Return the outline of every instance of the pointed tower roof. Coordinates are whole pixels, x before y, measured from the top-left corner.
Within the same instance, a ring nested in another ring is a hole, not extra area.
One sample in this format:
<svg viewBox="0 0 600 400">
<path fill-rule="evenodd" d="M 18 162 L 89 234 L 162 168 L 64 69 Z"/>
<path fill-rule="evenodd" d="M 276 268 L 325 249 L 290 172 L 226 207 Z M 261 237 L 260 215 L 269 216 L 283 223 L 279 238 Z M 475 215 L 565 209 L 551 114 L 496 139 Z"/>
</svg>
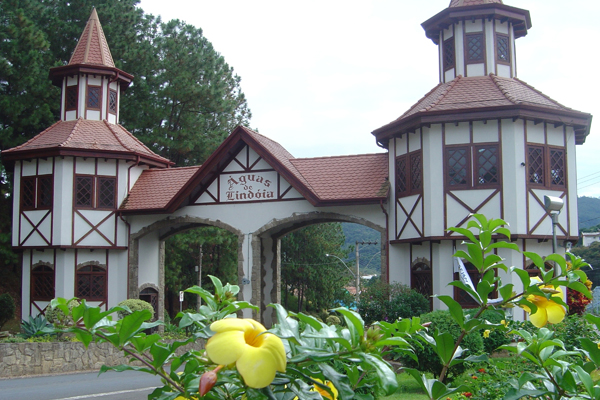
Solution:
<svg viewBox="0 0 600 400">
<path fill-rule="evenodd" d="M 502 0 L 451 0 L 448 8 L 476 5 L 494 3 L 503 4 Z"/>
<path fill-rule="evenodd" d="M 116 67 L 109 47 L 95 8 L 94 8 L 68 64 L 63 66 L 50 69 L 50 78 L 55 86 L 62 86 L 62 81 L 65 76 L 70 76 L 82 73 L 94 74 L 113 77 L 121 82 L 120 86 L 122 90 L 126 89 L 133 79 L 132 75 L 117 68 Z"/>
<path fill-rule="evenodd" d="M 91 15 L 81 36 L 69 62 L 69 65 L 80 64 L 85 64 L 100 65 L 108 67 L 115 68 L 114 62 L 100 22 L 95 8 L 93 8 Z"/>
</svg>

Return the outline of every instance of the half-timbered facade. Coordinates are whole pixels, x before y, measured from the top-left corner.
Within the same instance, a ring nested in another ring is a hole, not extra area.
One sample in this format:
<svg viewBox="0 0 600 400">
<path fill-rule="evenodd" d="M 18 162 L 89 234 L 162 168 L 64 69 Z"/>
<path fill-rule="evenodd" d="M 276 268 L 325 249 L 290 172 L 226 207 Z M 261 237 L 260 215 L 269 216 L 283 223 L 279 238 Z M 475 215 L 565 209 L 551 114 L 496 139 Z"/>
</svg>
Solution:
<svg viewBox="0 0 600 400">
<path fill-rule="evenodd" d="M 202 166 L 177 168 L 150 150 L 119 124 L 119 98 L 134 77 L 116 68 L 94 10 L 68 65 L 51 69 L 50 77 L 62 90 L 60 120 L 25 144 L 3 152 L 3 159 L 14 165 L 13 247 L 23 253 L 23 317 L 43 311 L 52 297 L 79 297 L 108 308 L 131 296 L 151 300 L 162 318 L 164 290 L 164 244 L 167 237 L 191 228 L 210 225 L 225 229 L 238 236 L 238 283 L 242 286 L 241 297 L 261 306 L 256 316 L 269 324 L 273 316 L 266 304 L 280 300 L 280 239 L 289 232 L 310 224 L 335 221 L 361 223 L 381 233 L 382 279 L 408 284 L 426 295 L 437 293 L 451 294 L 466 307 L 474 305 L 469 297 L 446 286 L 456 277 L 452 255 L 463 239 L 446 230 L 452 226 L 463 226 L 473 212 L 508 220 L 518 247 L 545 255 L 551 253 L 551 223 L 542 201 L 545 195 L 560 197 L 566 204 L 558 219 L 559 243 L 577 241 L 575 146 L 584 142 L 591 125 L 591 115 L 569 109 L 517 78 L 515 40 L 526 35 L 531 23 L 528 11 L 506 5 L 500 0 L 451 0 L 449 7 L 422 24 L 428 37 L 439 47 L 439 84 L 400 117 L 372 132 L 386 153 L 303 159 L 295 158 L 279 144 L 247 128 L 238 126 Z M 519 254 L 500 251 L 509 264 L 536 272 Z M 475 279 L 477 273 L 466 265 L 468 273 Z"/>
</svg>

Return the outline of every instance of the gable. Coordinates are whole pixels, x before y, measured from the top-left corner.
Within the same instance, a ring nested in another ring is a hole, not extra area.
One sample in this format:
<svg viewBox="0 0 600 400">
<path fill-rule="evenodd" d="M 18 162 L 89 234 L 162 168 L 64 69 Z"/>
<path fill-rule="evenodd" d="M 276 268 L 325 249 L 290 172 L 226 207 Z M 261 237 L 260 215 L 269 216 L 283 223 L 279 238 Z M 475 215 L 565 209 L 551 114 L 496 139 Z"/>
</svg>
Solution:
<svg viewBox="0 0 600 400">
<path fill-rule="evenodd" d="M 253 149 L 246 144 L 237 153 L 214 178 L 207 188 L 199 196 L 193 204 L 209 204 L 275 201 L 304 199 L 299 192 L 285 179 L 264 159 Z"/>
</svg>

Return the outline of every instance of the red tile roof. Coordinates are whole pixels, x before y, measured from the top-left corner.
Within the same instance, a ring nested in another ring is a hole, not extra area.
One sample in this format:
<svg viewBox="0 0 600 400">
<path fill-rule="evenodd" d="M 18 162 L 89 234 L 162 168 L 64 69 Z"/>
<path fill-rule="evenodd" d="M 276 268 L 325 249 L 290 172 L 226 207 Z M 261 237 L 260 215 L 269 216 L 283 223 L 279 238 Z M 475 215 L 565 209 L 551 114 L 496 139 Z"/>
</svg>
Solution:
<svg viewBox="0 0 600 400">
<path fill-rule="evenodd" d="M 153 152 L 122 126 L 109 123 L 105 120 L 101 121 L 80 119 L 70 121 L 59 121 L 22 145 L 2 152 L 3 158 L 7 156 L 13 159 L 18 159 L 21 154 L 51 152 L 55 150 L 60 150 L 62 154 L 67 154 L 69 150 L 76 150 L 101 153 L 118 155 L 120 153 L 134 154 L 161 163 L 165 166 L 174 164 L 167 159 Z"/>
<path fill-rule="evenodd" d="M 199 169 L 200 166 L 162 169 L 153 169 L 145 170 L 140 176 L 131 190 L 129 194 L 120 207 L 121 210 L 163 210 L 173 198 Z"/>
<path fill-rule="evenodd" d="M 388 153 L 296 159 L 278 143 L 246 127 L 237 127 L 233 132 L 209 158 L 201 167 L 179 168 L 156 171 L 151 170 L 145 171 L 135 184 L 128 198 L 120 209 L 124 211 L 135 212 L 152 210 L 158 212 L 172 212 L 182 205 L 187 204 L 188 197 L 200 186 L 207 187 L 218 175 L 218 171 L 231 160 L 232 148 L 239 148 L 246 144 L 252 148 L 314 205 L 374 203 L 387 199 L 389 187 L 388 180 Z"/>
<path fill-rule="evenodd" d="M 294 159 L 290 161 L 309 184 L 314 193 L 323 201 L 378 199 L 386 199 L 388 190 L 388 153 L 383 153 L 371 154 L 313 158 Z"/>
<path fill-rule="evenodd" d="M 107 42 L 95 8 L 94 8 L 69 62 L 69 65 L 80 64 L 84 64 L 99 65 L 114 68 L 116 68 Z"/>
<path fill-rule="evenodd" d="M 503 4 L 502 0 L 451 0 L 449 6 L 450 7 L 458 7 L 476 5 L 494 3 Z"/>
<path fill-rule="evenodd" d="M 517 117 L 522 116 L 517 111 L 527 108 L 536 112 L 546 120 L 561 123 L 568 123 L 574 125 L 582 125 L 577 129 L 584 129 L 586 124 L 588 133 L 591 115 L 576 111 L 557 102 L 523 81 L 516 78 L 505 78 L 491 74 L 487 76 L 467 77 L 458 76 L 455 80 L 445 83 L 440 83 L 397 119 L 373 132 L 379 139 L 384 135 L 389 136 L 391 128 L 396 130 L 396 134 L 415 129 L 416 118 L 421 118 L 421 123 L 446 122 L 453 122 L 455 118 L 459 120 L 465 120 L 464 114 L 470 113 L 471 118 L 486 119 L 499 118 L 489 112 L 494 109 L 503 110 L 506 114 L 499 117 L 509 117 L 510 110 L 516 110 L 512 113 Z M 443 115 L 445 121 L 425 121 L 428 116 Z M 585 140 L 586 133 L 579 133 L 578 144 L 581 139 Z M 565 115 L 574 116 L 566 120 Z"/>
</svg>

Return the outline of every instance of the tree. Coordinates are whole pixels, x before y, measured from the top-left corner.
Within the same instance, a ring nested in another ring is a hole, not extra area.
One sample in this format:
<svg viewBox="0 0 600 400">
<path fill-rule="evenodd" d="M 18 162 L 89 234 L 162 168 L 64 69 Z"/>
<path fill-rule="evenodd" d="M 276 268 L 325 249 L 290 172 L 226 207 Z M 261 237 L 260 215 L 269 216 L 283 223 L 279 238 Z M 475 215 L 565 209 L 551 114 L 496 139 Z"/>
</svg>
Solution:
<svg viewBox="0 0 600 400">
<path fill-rule="evenodd" d="M 48 78 L 48 71 L 52 66 L 67 65 L 94 6 L 97 11 L 116 66 L 135 76 L 134 81 L 122 98 L 119 121 L 154 151 L 174 161 L 178 166 L 201 164 L 233 129 L 238 124 L 248 125 L 251 114 L 240 86 L 240 79 L 204 36 L 201 29 L 177 21 L 163 22 L 151 15 L 147 15 L 137 6 L 138 0 L 5 0 L 0 3 L 0 118 L 0 151 L 24 143 L 59 119 L 60 91 Z M 10 230 L 12 211 L 12 173 L 0 165 L 0 252 L 3 263 L 15 263 L 17 259 L 10 247 Z"/>
<path fill-rule="evenodd" d="M 178 309 L 176 305 L 179 291 L 198 284 L 198 276 L 194 266 L 199 265 L 200 247 L 202 245 L 202 258 L 201 262 L 202 268 L 202 287 L 212 291 L 212 282 L 207 275 L 214 275 L 224 282 L 230 282 L 237 285 L 237 253 L 238 241 L 237 236 L 223 229 L 212 227 L 202 227 L 174 235 L 167 239 L 165 249 L 165 293 L 166 307 L 170 314 L 174 315 Z M 194 305 L 196 300 L 192 300 L 189 305 Z"/>
<path fill-rule="evenodd" d="M 344 258 L 345 254 L 341 253 L 341 247 L 344 243 L 345 238 L 340 223 L 327 223 L 317 225 L 313 225 L 294 231 L 281 239 L 281 261 L 282 267 L 281 272 L 282 290 L 298 297 L 298 312 L 310 308 L 318 311 L 332 307 L 335 299 L 334 295 L 335 291 L 340 289 L 352 279 L 343 265 L 339 262 L 332 262 L 332 258 L 327 258 L 324 254 L 331 254 Z M 287 303 L 288 296 L 284 296 Z M 348 279 L 343 279 L 344 275 Z"/>
</svg>

